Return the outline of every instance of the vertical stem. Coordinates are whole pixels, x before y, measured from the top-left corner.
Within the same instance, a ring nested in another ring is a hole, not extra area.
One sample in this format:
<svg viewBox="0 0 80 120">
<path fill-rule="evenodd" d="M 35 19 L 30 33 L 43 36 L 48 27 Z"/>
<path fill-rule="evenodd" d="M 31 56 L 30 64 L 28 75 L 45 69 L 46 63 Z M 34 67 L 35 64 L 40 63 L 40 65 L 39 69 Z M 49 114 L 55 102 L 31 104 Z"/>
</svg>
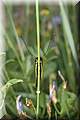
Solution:
<svg viewBox="0 0 80 120">
<path fill-rule="evenodd" d="M 36 117 L 38 120 L 39 110 L 39 102 L 40 96 L 39 98 L 40 90 L 40 37 L 39 24 L 39 8 L 38 4 L 39 6 L 39 2 L 40 1 L 36 0 L 36 22 L 37 26 L 36 24 L 37 28 L 37 40 L 38 54 L 38 78 L 37 91 L 37 104 Z"/>
</svg>

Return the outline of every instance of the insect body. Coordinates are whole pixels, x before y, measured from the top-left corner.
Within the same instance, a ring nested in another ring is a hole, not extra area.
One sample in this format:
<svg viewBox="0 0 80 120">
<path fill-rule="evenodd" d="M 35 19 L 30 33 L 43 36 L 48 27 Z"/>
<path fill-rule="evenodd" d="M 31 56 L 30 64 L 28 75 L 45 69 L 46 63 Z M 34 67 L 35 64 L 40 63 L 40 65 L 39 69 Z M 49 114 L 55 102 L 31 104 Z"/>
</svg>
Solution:
<svg viewBox="0 0 80 120">
<path fill-rule="evenodd" d="M 35 60 L 35 85 L 37 88 L 38 75 L 38 56 Z M 40 77 L 41 83 L 42 85 L 43 73 L 43 61 L 41 57 L 40 58 Z"/>
</svg>

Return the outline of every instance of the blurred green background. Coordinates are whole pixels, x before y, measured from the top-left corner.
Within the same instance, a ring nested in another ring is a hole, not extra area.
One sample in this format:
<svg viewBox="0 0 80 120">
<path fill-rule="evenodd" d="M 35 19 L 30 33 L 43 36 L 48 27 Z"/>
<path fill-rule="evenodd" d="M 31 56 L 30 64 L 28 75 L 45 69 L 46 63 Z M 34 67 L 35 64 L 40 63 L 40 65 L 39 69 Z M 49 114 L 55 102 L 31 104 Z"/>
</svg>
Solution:
<svg viewBox="0 0 80 120">
<path fill-rule="evenodd" d="M 67 89 L 70 93 L 74 93 L 77 96 L 75 100 L 76 102 L 79 97 L 77 95 L 79 86 L 78 85 L 78 75 L 79 71 L 78 54 L 78 46 L 79 42 L 77 36 L 77 31 L 76 14 L 76 10 L 74 5 L 70 4 L 65 5 L 61 4 L 60 5 L 54 4 L 43 4 L 45 5 L 40 4 L 39 6 L 40 22 L 40 42 L 41 46 L 40 53 L 43 60 L 43 79 L 41 83 L 40 105 L 40 117 L 43 118 L 43 117 L 47 118 L 47 111 L 46 104 L 48 100 L 50 79 L 52 79 L 56 81 L 58 88 L 59 88 L 62 83 L 60 76 L 58 75 L 58 71 L 62 71 L 61 72 L 67 82 Z M 11 115 L 17 115 L 16 104 L 16 98 L 18 95 L 22 95 L 25 99 L 25 97 L 31 98 L 33 102 L 35 107 L 36 107 L 36 97 L 35 76 L 35 58 L 37 57 L 36 26 L 36 22 L 35 5 L 29 4 L 21 4 L 17 5 L 7 4 L 4 6 L 5 10 L 5 31 L 6 53 L 6 60 L 5 64 L 4 75 L 5 83 L 11 79 L 15 78 L 18 79 L 22 79 L 24 82 L 16 85 L 9 89 L 6 98 L 6 105 L 7 113 Z M 79 111 L 70 109 L 71 110 L 68 110 L 69 117 L 79 117 Z M 32 111 L 28 111 L 31 116 L 34 116 L 34 112 Z M 60 115 L 64 117 L 68 114 L 64 111 L 62 115 Z M 52 116 L 56 116 L 53 111 Z M 76 104 L 76 108 L 78 109 L 78 107 Z M 74 108 L 75 110 L 75 106 L 74 104 Z"/>
</svg>

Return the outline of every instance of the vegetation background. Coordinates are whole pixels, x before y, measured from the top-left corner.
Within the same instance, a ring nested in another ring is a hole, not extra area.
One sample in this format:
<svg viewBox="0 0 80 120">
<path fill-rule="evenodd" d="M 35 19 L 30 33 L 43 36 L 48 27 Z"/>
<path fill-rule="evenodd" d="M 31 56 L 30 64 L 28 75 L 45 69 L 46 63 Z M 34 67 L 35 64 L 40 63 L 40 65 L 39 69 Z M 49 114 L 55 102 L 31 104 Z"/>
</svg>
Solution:
<svg viewBox="0 0 80 120">
<path fill-rule="evenodd" d="M 50 81 L 56 81 L 57 87 L 57 98 L 59 101 L 60 106 L 59 109 L 59 114 L 53 104 L 50 106 L 52 111 L 51 113 L 51 117 L 54 118 L 62 118 L 66 119 L 66 118 L 70 119 L 71 118 L 78 119 L 80 115 L 79 108 L 78 109 L 79 99 L 78 91 L 79 87 L 79 69 L 80 71 L 79 63 L 79 59 L 80 55 L 79 50 L 79 44 L 78 36 L 77 23 L 76 18 L 77 20 L 76 7 L 72 4 L 59 4 L 61 5 L 55 4 L 43 4 L 45 5 L 40 4 L 39 6 L 40 22 L 40 42 L 41 46 L 40 53 L 43 62 L 41 70 L 41 74 L 44 75 L 41 78 L 41 87 L 40 92 L 41 90 L 40 99 L 40 104 L 39 117 L 42 118 L 50 118 L 49 113 L 47 110 L 47 104 L 49 101 L 50 91 L 49 87 L 52 82 Z M 5 100 L 7 113 L 11 116 L 13 117 L 18 115 L 16 107 L 16 98 L 18 95 L 22 95 L 24 100 L 23 100 L 25 103 L 25 98 L 31 99 L 36 109 L 36 95 L 35 76 L 35 59 L 37 56 L 36 27 L 36 23 L 35 4 L 23 4 L 15 5 L 7 4 L 3 7 L 5 7 L 5 32 L 4 37 L 5 35 L 6 49 L 6 59 L 4 71 L 4 79 L 5 83 L 11 79 L 15 78 L 16 79 L 22 79 L 24 82 L 17 84 L 9 89 Z M 63 81 L 59 74 L 59 71 L 61 74 L 67 82 L 66 91 L 60 91 L 62 90 L 61 86 L 63 85 Z M 35 111 L 30 108 L 26 108 L 26 113 L 30 116 L 34 118 L 35 118 Z M 62 95 L 62 99 L 60 98 Z M 68 100 L 67 102 L 65 101 Z"/>
</svg>

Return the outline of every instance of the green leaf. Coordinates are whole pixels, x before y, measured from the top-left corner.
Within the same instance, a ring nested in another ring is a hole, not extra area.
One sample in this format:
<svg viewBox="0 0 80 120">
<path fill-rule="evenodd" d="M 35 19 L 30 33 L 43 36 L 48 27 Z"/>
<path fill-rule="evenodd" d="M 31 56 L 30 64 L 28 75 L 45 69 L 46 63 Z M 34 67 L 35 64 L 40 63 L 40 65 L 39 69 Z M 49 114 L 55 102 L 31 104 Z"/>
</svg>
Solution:
<svg viewBox="0 0 80 120">
<path fill-rule="evenodd" d="M 50 40 L 45 44 L 44 49 L 44 50 L 45 55 L 48 50 L 50 42 Z"/>
<path fill-rule="evenodd" d="M 30 116 L 34 117 L 35 115 L 35 114 L 34 110 L 29 108 L 24 105 L 24 112 L 26 112 L 28 116 L 29 116 L 32 117 Z"/>
<path fill-rule="evenodd" d="M 6 84 L 6 85 L 11 86 L 20 82 L 23 82 L 23 80 L 19 79 L 13 79 L 9 80 Z"/>
<path fill-rule="evenodd" d="M 73 111 L 73 105 L 75 108 L 75 105 L 76 95 L 73 93 L 63 89 L 62 87 L 62 85 L 58 91 L 58 98 L 61 108 L 60 115 L 63 116 L 67 115 L 69 119 L 71 114 L 71 113 L 76 111 Z"/>
<path fill-rule="evenodd" d="M 28 46 L 28 50 L 32 56 L 37 57 L 37 53 L 36 52 L 32 47 Z"/>
<path fill-rule="evenodd" d="M 31 56 L 28 56 L 26 62 L 26 74 L 27 76 L 30 71 L 32 67 L 31 62 Z"/>
<path fill-rule="evenodd" d="M 65 11 L 65 9 L 62 2 L 60 2 L 60 7 L 62 19 L 64 32 L 67 38 L 68 43 L 71 49 L 72 54 L 76 64 L 77 64 L 78 67 L 78 61 L 77 54 L 74 41 L 73 36 L 71 32 L 71 30 L 69 22 L 68 17 Z"/>
</svg>

